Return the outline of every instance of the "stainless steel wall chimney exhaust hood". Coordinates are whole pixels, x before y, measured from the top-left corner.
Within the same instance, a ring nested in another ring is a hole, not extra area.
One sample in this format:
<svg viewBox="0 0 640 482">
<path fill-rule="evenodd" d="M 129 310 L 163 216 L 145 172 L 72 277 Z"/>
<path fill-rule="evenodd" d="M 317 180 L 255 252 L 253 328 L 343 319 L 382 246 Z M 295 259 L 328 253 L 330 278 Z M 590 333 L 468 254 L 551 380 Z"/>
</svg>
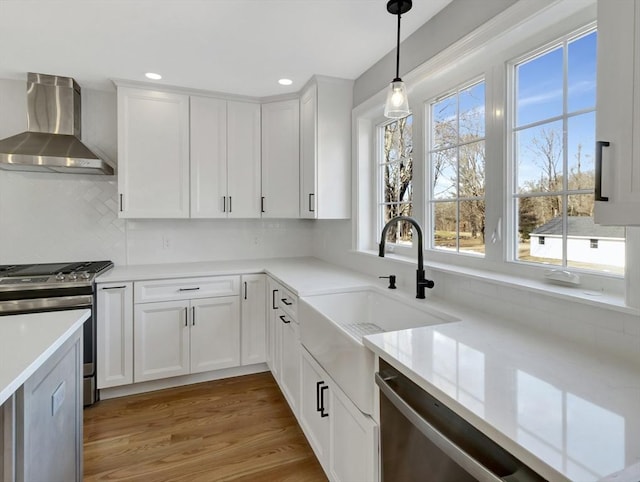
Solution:
<svg viewBox="0 0 640 482">
<path fill-rule="evenodd" d="M 81 133 L 81 107 L 80 86 L 71 78 L 42 74 L 28 73 L 27 85 L 28 123 L 27 131 L 0 141 L 0 169 L 10 170 L 112 175 L 115 171 L 110 164 L 96 155 L 80 141 Z"/>
</svg>

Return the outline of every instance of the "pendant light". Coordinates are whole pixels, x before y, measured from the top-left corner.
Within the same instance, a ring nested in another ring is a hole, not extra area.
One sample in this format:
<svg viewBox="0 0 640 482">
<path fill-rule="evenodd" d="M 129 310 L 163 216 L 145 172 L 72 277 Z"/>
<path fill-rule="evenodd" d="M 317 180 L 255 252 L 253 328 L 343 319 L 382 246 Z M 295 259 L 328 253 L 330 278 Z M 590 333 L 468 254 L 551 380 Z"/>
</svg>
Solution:
<svg viewBox="0 0 640 482">
<path fill-rule="evenodd" d="M 393 15 L 397 15 L 397 42 L 396 65 L 396 75 L 389 87 L 384 112 L 384 117 L 396 119 L 408 116 L 410 113 L 407 94 L 405 84 L 399 76 L 400 48 L 400 33 L 401 15 L 409 11 L 412 7 L 412 0 L 390 0 L 387 4 L 387 11 Z"/>
</svg>

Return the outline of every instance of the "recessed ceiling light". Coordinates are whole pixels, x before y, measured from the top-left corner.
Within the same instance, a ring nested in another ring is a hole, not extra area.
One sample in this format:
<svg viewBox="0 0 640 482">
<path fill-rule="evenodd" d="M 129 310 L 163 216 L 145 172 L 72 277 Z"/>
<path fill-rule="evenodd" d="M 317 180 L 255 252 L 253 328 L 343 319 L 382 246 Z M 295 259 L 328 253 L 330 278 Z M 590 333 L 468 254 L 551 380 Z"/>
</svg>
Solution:
<svg viewBox="0 0 640 482">
<path fill-rule="evenodd" d="M 161 75 L 156 73 L 148 72 L 149 73 L 145 73 L 145 77 L 152 80 L 158 80 L 162 79 L 162 77 Z"/>
<path fill-rule="evenodd" d="M 281 78 L 283 79 L 279 79 L 278 82 L 280 85 L 289 86 L 287 85 L 292 85 L 293 81 L 291 79 L 285 78 Z"/>
</svg>

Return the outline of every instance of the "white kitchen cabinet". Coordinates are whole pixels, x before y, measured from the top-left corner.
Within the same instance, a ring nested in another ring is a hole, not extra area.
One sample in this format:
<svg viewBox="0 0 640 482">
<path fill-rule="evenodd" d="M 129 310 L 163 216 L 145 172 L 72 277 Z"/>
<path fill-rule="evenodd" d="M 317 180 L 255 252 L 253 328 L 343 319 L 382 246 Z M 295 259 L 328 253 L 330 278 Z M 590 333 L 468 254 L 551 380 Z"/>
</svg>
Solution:
<svg viewBox="0 0 640 482">
<path fill-rule="evenodd" d="M 191 218 L 222 218 L 227 217 L 226 208 L 227 186 L 227 101 L 219 99 L 206 97 L 190 96 L 190 144 L 191 178 L 190 186 L 191 208 Z"/>
<path fill-rule="evenodd" d="M 289 315 L 281 310 L 281 314 L 278 317 L 282 324 L 281 331 L 281 362 L 280 387 L 294 414 L 298 417 L 299 409 L 300 387 L 300 368 L 301 364 L 300 353 L 300 346 L 299 327 L 297 321 Z"/>
<path fill-rule="evenodd" d="M 280 384 L 280 372 L 282 355 L 281 348 L 282 327 L 283 325 L 279 317 L 281 313 L 278 303 L 278 296 L 281 290 L 281 285 L 271 278 L 267 276 L 267 312 L 268 334 L 267 357 L 267 363 L 275 380 Z"/>
<path fill-rule="evenodd" d="M 299 206 L 300 140 L 299 130 L 300 126 L 300 105 L 298 99 L 262 104 L 262 218 L 298 218 L 300 214 Z"/>
<path fill-rule="evenodd" d="M 351 118 L 353 82 L 347 80 L 316 76 L 303 91 L 300 101 L 300 133 L 301 171 L 300 210 L 302 218 L 333 219 L 345 219 L 351 217 Z"/>
<path fill-rule="evenodd" d="M 190 373 L 196 373 L 240 366 L 240 330 L 239 301 L 237 296 L 212 298 L 196 299 L 190 300 Z"/>
<path fill-rule="evenodd" d="M 329 456 L 329 415 L 331 408 L 329 404 L 328 381 L 324 376 L 324 371 L 306 350 L 302 348 L 301 383 L 302 381 L 300 404 L 300 424 L 316 456 L 327 472 Z"/>
<path fill-rule="evenodd" d="M 135 304 L 134 321 L 134 381 L 139 382 L 233 367 L 240 365 L 240 318 L 239 301 L 237 296 L 144 303 Z"/>
<path fill-rule="evenodd" d="M 266 362 L 266 356 L 267 335 L 266 326 L 266 275 L 262 274 L 253 274 L 251 275 L 243 275 L 241 281 L 242 292 L 241 307 L 241 365 L 247 365 Z"/>
<path fill-rule="evenodd" d="M 130 281 L 126 283 L 115 283 L 97 284 L 97 311 L 96 315 L 97 339 L 97 388 L 100 389 L 133 383 L 133 285 Z"/>
<path fill-rule="evenodd" d="M 350 399 L 332 382 L 329 389 L 330 395 L 330 411 L 328 417 L 330 421 L 329 464 L 329 476 L 332 481 L 339 482 L 364 481 L 379 481 L 378 470 L 378 427 L 372 418 L 360 412 Z"/>
<path fill-rule="evenodd" d="M 190 355 L 189 346 L 190 342 L 189 319 L 188 313 L 190 306 L 188 301 L 170 301 L 136 304 L 134 311 L 134 381 L 138 382 L 158 379 L 188 374 L 190 369 Z"/>
<path fill-rule="evenodd" d="M 228 218 L 260 218 L 261 210 L 261 115 L 260 104 L 234 101 L 227 101 L 227 201 L 226 210 Z"/>
<path fill-rule="evenodd" d="M 640 59 L 637 52 L 640 36 L 640 0 L 618 0 L 614 2 L 598 0 L 597 100 L 596 141 L 609 143 L 601 147 L 601 196 L 606 199 L 598 200 L 597 194 L 599 181 L 596 175 L 596 199 L 594 217 L 596 223 L 606 225 L 640 225 L 640 91 L 636 88 L 640 83 Z"/>
<path fill-rule="evenodd" d="M 118 168 L 119 216 L 125 218 L 189 218 L 189 96 L 182 94 L 122 86 L 118 86 L 117 94 L 118 114 Z"/>
<path fill-rule="evenodd" d="M 314 452 L 330 480 L 334 482 L 371 481 L 378 481 L 378 427 L 372 418 L 362 413 L 340 389 L 306 349 L 302 348 L 302 386 L 300 404 L 300 424 Z"/>
</svg>

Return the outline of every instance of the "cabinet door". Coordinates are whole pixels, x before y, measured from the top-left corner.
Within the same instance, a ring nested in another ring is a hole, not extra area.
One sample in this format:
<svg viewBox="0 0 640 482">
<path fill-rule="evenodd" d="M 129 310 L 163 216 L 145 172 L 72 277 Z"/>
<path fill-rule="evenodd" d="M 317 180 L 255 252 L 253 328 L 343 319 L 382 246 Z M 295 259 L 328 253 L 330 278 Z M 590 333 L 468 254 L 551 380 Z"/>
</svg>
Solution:
<svg viewBox="0 0 640 482">
<path fill-rule="evenodd" d="M 134 310 L 134 382 L 138 382 L 189 374 L 189 332 L 188 319 L 189 301 L 169 301 L 152 303 L 136 304 Z"/>
<path fill-rule="evenodd" d="M 378 428 L 373 419 L 359 411 L 347 396 L 336 386 L 332 384 L 330 391 L 331 400 L 329 417 L 330 423 L 330 437 L 329 472 L 331 480 L 338 482 L 365 481 L 371 481 L 378 480 Z"/>
<path fill-rule="evenodd" d="M 132 283 L 119 283 L 99 284 L 97 290 L 97 308 L 96 313 L 97 335 L 97 385 L 99 389 L 133 383 L 133 288 Z"/>
<path fill-rule="evenodd" d="M 118 182 L 121 206 L 119 216 L 127 218 L 189 218 L 189 99 L 186 95 L 132 88 L 118 87 Z"/>
<path fill-rule="evenodd" d="M 281 285 L 268 276 L 267 281 L 267 309 L 268 333 L 267 356 L 267 362 L 273 376 L 279 382 L 280 377 L 281 359 L 281 336 L 282 324 L 279 318 L 281 311 L 278 305 L 278 297 Z"/>
<path fill-rule="evenodd" d="M 299 207 L 300 139 L 299 141 L 300 117 L 299 113 L 300 107 L 299 100 L 292 100 L 262 104 L 262 192 L 263 202 L 262 218 L 298 218 L 300 214 Z"/>
<path fill-rule="evenodd" d="M 240 308 L 238 296 L 191 300 L 190 315 L 191 331 L 190 335 L 191 355 L 190 372 L 195 373 L 239 366 L 240 362 Z"/>
<path fill-rule="evenodd" d="M 227 174 L 227 122 L 226 101 L 212 98 L 191 96 L 190 101 L 190 122 L 191 212 L 191 218 L 226 218 Z"/>
<path fill-rule="evenodd" d="M 322 466 L 327 468 L 329 460 L 329 413 L 331 413 L 330 400 L 327 375 L 306 350 L 302 347 L 301 377 L 300 424 L 310 444 Z"/>
<path fill-rule="evenodd" d="M 288 315 L 281 312 L 279 316 L 282 325 L 281 336 L 281 363 L 280 384 L 282 391 L 290 406 L 294 414 L 298 417 L 299 409 L 300 385 L 300 355 L 299 328 L 297 323 Z"/>
<path fill-rule="evenodd" d="M 599 0 L 598 5 L 597 100 L 596 140 L 608 142 L 610 146 L 602 148 L 602 195 L 609 200 L 595 201 L 594 220 L 597 224 L 613 225 L 640 225 L 640 146 L 637 141 L 640 130 L 640 92 L 635 88 L 640 80 L 640 62 L 636 56 L 640 38 L 640 3 L 636 0 L 621 0 L 613 2 Z"/>
<path fill-rule="evenodd" d="M 300 119 L 301 123 L 300 132 L 300 147 L 301 157 L 300 170 L 301 168 L 300 179 L 301 186 L 300 193 L 300 212 L 302 218 L 316 218 L 316 170 L 317 148 L 317 87 L 314 83 L 303 94 L 300 100 Z"/>
<path fill-rule="evenodd" d="M 266 341 L 267 337 L 266 328 L 266 276 L 263 274 L 256 274 L 252 275 L 242 275 L 241 326 L 242 326 L 241 359 L 241 364 L 246 365 L 258 363 L 262 363 L 266 361 Z"/>
<path fill-rule="evenodd" d="M 229 218 L 260 218 L 261 176 L 261 155 L 260 104 L 229 101 L 227 105 L 227 181 L 228 191 L 227 213 Z"/>
</svg>

